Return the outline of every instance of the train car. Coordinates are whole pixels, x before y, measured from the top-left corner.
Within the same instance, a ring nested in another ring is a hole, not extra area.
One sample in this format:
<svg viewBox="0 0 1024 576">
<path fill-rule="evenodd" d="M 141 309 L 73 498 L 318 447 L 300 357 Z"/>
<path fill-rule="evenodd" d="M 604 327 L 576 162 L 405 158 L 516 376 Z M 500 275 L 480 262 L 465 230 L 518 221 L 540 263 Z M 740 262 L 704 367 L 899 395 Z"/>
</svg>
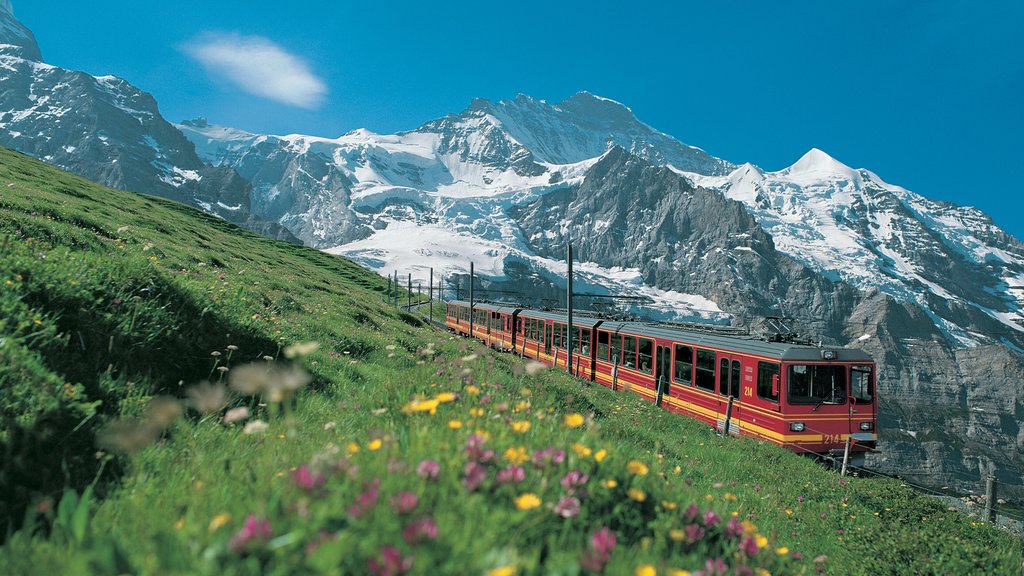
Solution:
<svg viewBox="0 0 1024 576">
<path fill-rule="evenodd" d="M 456 300 L 447 302 L 445 322 L 447 328 L 458 335 L 469 335 L 470 329 L 471 308 L 469 302 Z"/>
<path fill-rule="evenodd" d="M 852 460 L 856 466 L 876 444 L 877 401 L 874 394 L 875 365 L 869 355 L 857 349 L 825 348 L 789 342 L 772 342 L 748 336 L 726 335 L 638 323 L 604 323 L 598 327 L 595 381 L 613 388 L 625 388 L 653 401 L 661 390 L 663 407 L 701 420 L 722 430 L 729 411 L 729 433 L 747 435 L 783 446 L 795 451 L 816 454 L 841 453 L 847 438 L 853 439 Z"/>
<path fill-rule="evenodd" d="M 521 355 L 532 358 L 554 367 L 568 369 L 568 328 L 566 315 L 550 312 L 521 309 L 519 313 L 519 322 L 515 351 Z M 601 319 L 582 316 L 573 316 L 573 365 L 570 373 L 593 381 L 594 369 L 594 353 L 593 344 L 597 326 L 603 323 Z"/>
<path fill-rule="evenodd" d="M 502 351 L 509 351 L 513 350 L 516 334 L 514 328 L 518 313 L 521 312 L 519 308 L 486 303 L 476 303 L 474 307 L 474 336 L 490 347 Z"/>
</svg>

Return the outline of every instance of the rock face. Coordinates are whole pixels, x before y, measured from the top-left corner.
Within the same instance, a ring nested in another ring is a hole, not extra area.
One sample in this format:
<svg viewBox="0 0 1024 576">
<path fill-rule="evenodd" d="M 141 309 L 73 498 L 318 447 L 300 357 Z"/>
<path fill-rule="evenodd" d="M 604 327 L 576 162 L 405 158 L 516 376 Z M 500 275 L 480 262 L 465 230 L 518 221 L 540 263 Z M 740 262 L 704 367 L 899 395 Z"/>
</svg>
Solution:
<svg viewBox="0 0 1024 576">
<path fill-rule="evenodd" d="M 232 222 L 262 229 L 277 237 L 290 238 L 288 234 L 275 223 L 254 221 L 249 209 L 249 183 L 229 168 L 208 166 L 199 159 L 191 142 L 161 116 L 154 98 L 120 78 L 109 76 L 97 77 L 44 63 L 31 32 L 15 19 L 8 3 L 0 8 L 0 144 L 39 158 L 76 174 L 111 187 L 148 193 L 193 205 Z"/>
</svg>

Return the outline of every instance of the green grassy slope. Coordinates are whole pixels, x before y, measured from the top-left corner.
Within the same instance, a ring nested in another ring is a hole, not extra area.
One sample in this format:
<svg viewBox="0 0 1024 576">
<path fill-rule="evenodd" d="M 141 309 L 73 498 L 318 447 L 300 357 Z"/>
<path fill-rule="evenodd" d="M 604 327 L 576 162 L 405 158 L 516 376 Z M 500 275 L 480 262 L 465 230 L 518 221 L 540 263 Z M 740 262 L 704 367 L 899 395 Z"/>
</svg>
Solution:
<svg viewBox="0 0 1024 576">
<path fill-rule="evenodd" d="M 262 238 L 181 205 L 101 187 L 0 148 L 0 519 L 9 527 L 0 562 L 9 573 L 419 573 L 424 574 L 679 573 L 728 567 L 729 573 L 1013 573 L 1021 559 L 1013 536 L 942 507 L 887 479 L 841 479 L 802 457 L 745 439 L 719 439 L 702 425 L 665 413 L 631 396 L 550 372 L 524 373 L 522 361 L 431 330 L 416 318 L 383 305 L 384 280 L 341 258 Z M 277 403 L 280 385 L 293 382 L 300 366 L 311 379 L 294 397 Z M 239 388 L 262 385 L 262 394 L 217 397 L 229 379 Z M 190 387 L 203 380 L 214 383 L 203 395 L 210 410 L 199 411 Z M 289 361 L 286 346 L 315 341 L 319 348 Z M 245 407 L 249 420 L 224 425 L 225 410 Z M 161 394 L 194 402 L 150 402 Z"/>
</svg>

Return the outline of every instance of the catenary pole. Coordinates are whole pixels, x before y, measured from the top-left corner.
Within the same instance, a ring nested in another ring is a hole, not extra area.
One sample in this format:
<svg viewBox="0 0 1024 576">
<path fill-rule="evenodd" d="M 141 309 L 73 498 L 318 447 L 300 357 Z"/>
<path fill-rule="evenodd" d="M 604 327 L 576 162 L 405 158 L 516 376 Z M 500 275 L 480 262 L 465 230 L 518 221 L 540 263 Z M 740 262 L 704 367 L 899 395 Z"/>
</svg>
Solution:
<svg viewBox="0 0 1024 576">
<path fill-rule="evenodd" d="M 567 286 L 567 342 L 565 343 L 567 350 L 567 369 L 569 374 L 573 373 L 572 365 L 573 363 L 574 338 L 573 315 L 573 250 L 572 245 L 570 242 L 567 247 L 567 261 L 568 265 Z"/>
</svg>

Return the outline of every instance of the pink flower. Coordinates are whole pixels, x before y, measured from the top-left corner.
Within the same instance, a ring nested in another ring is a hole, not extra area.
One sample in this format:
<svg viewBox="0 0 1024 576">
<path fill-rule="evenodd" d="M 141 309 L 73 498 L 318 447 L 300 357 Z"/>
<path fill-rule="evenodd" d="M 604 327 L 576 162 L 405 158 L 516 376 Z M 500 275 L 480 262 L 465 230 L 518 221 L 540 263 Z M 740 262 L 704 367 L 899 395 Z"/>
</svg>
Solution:
<svg viewBox="0 0 1024 576">
<path fill-rule="evenodd" d="M 615 533 L 606 527 L 602 527 L 591 535 L 588 549 L 581 558 L 580 563 L 583 568 L 592 572 L 601 572 L 609 560 L 610 556 L 616 545 Z"/>
<path fill-rule="evenodd" d="M 436 480 L 439 475 L 439 466 L 438 462 L 428 459 L 423 460 L 417 465 L 416 472 L 422 478 L 430 480 Z"/>
<path fill-rule="evenodd" d="M 564 450 L 549 447 L 542 450 L 535 451 L 532 457 L 533 464 L 539 469 L 551 464 L 561 464 L 565 461 L 566 453 Z"/>
<path fill-rule="evenodd" d="M 242 553 L 248 550 L 252 546 L 265 544 L 272 538 L 273 534 L 269 521 L 256 515 L 250 514 L 243 523 L 243 527 L 231 537 L 228 545 L 230 549 L 237 553 Z"/>
<path fill-rule="evenodd" d="M 688 522 L 692 521 L 699 514 L 699 510 L 696 504 L 691 504 L 684 513 L 684 519 Z"/>
<path fill-rule="evenodd" d="M 313 473 L 307 465 L 303 465 L 292 472 L 292 480 L 295 485 L 306 492 L 311 492 L 320 488 L 326 483 L 327 477 L 320 473 Z"/>
<path fill-rule="evenodd" d="M 728 574 L 728 568 L 723 560 L 721 558 L 709 559 L 706 560 L 704 576 L 724 576 Z"/>
<path fill-rule="evenodd" d="M 713 527 L 719 522 L 720 518 L 714 511 L 708 510 L 703 517 L 703 522 L 705 526 L 709 527 Z"/>
<path fill-rule="evenodd" d="M 411 513 L 416 507 L 418 504 L 418 497 L 413 493 L 408 491 L 404 491 L 391 498 L 391 507 L 395 510 L 396 514 L 403 515 Z"/>
<path fill-rule="evenodd" d="M 575 492 L 575 489 L 584 485 L 588 482 L 589 476 L 578 470 L 574 470 L 569 472 L 562 478 L 560 482 L 562 486 L 567 492 L 571 494 Z"/>
<path fill-rule="evenodd" d="M 514 466 L 509 466 L 499 471 L 497 475 L 497 481 L 503 484 L 514 483 L 518 483 L 525 480 L 525 470 L 521 467 L 512 465 Z"/>
<path fill-rule="evenodd" d="M 797 497 L 797 502 L 799 503 L 803 503 L 805 500 L 804 496 L 801 495 Z"/>
<path fill-rule="evenodd" d="M 759 549 L 756 542 L 755 538 L 751 536 L 748 536 L 741 541 L 740 546 L 740 551 L 744 554 L 749 557 L 753 557 L 758 554 Z"/>
<path fill-rule="evenodd" d="M 484 466 L 474 461 L 469 461 L 465 467 L 465 475 L 462 482 L 468 491 L 472 492 L 478 489 L 483 483 L 487 475 L 487 471 Z"/>
<path fill-rule="evenodd" d="M 428 540 L 432 540 L 436 539 L 438 532 L 438 528 L 435 522 L 432 518 L 424 518 L 406 525 L 403 531 L 403 538 L 405 542 L 411 545 L 419 543 Z"/>
<path fill-rule="evenodd" d="M 732 540 L 737 538 L 743 534 L 744 530 L 742 524 L 736 517 L 730 519 L 726 527 L 725 532 L 726 538 Z"/>
<path fill-rule="evenodd" d="M 493 450 L 485 450 L 485 440 L 475 433 L 467 439 L 465 447 L 465 452 L 470 459 L 482 463 L 489 461 L 494 455 Z"/>
<path fill-rule="evenodd" d="M 571 518 L 577 516 L 581 509 L 581 503 L 576 497 L 563 497 L 558 503 L 555 508 L 555 512 L 564 518 Z"/>
<path fill-rule="evenodd" d="M 380 480 L 376 479 L 364 486 L 364 492 L 359 495 L 355 503 L 348 508 L 348 514 L 354 518 L 358 518 L 373 510 L 378 500 Z"/>
<path fill-rule="evenodd" d="M 396 576 L 404 573 L 412 569 L 413 557 L 403 558 L 400 551 L 396 548 L 389 546 L 381 547 L 380 558 L 372 558 L 368 560 L 368 565 L 370 572 L 376 576 Z"/>
<path fill-rule="evenodd" d="M 704 528 L 696 524 L 690 524 L 686 526 L 685 530 L 687 538 L 690 543 L 695 543 L 703 539 L 706 533 Z"/>
</svg>

